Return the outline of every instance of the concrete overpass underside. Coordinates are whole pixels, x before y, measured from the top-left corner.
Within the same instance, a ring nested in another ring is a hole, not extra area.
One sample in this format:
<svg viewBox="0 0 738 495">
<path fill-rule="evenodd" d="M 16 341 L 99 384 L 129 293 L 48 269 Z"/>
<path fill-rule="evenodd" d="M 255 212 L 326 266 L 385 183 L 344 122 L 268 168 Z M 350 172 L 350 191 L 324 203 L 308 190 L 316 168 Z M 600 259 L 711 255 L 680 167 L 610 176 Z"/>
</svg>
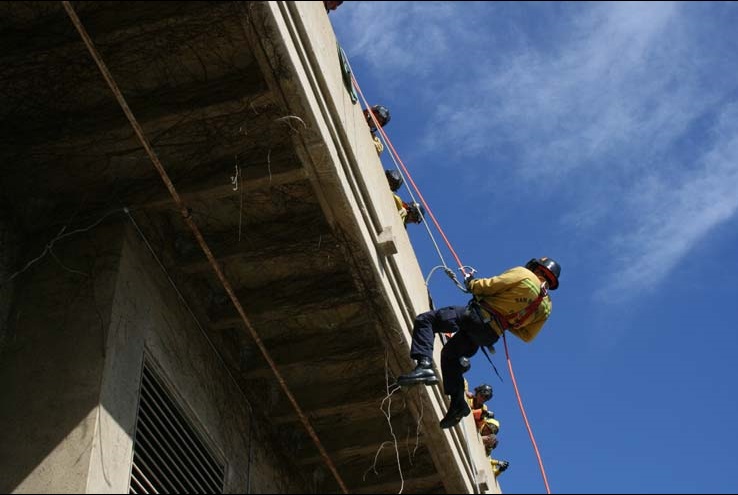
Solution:
<svg viewBox="0 0 738 495">
<path fill-rule="evenodd" d="M 442 401 L 439 389 L 420 389 L 392 395 L 390 422 L 381 409 L 394 376 L 411 365 L 407 353 L 412 317 L 427 307 L 427 296 L 412 249 L 395 211 L 358 105 L 352 105 L 341 81 L 332 30 L 320 2 L 73 2 L 74 8 L 235 291 L 252 324 L 351 492 L 390 493 L 400 490 L 399 456 L 405 493 L 473 491 L 469 464 L 458 432 L 443 432 L 437 427 Z M 339 489 L 228 297 L 60 3 L 56 2 L 10 2 L 0 4 L 1 47 L 0 106 L 2 198 L 27 246 L 42 246 L 66 225 L 67 231 L 91 224 L 111 212 L 104 222 L 129 222 L 120 210 L 126 206 L 275 440 L 274 447 L 291 457 L 303 476 L 317 478 L 327 492 Z"/>
</svg>

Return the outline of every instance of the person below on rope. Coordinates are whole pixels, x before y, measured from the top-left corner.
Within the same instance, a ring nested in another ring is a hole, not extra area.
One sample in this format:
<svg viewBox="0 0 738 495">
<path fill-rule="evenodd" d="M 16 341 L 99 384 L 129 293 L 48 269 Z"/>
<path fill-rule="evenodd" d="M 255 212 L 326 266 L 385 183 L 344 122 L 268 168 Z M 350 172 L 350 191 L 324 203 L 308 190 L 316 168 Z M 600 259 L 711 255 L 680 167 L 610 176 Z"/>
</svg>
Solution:
<svg viewBox="0 0 738 495">
<path fill-rule="evenodd" d="M 385 170 L 385 174 L 389 185 L 393 195 L 396 207 L 405 227 L 407 227 L 407 223 L 414 223 L 418 224 L 422 222 L 425 214 L 424 208 L 419 204 L 414 202 L 409 204 L 403 201 L 401 197 L 395 192 L 403 185 L 403 178 L 397 170 Z"/>
<path fill-rule="evenodd" d="M 548 291 L 558 289 L 561 268 L 557 261 L 545 257 L 531 260 L 524 266 L 514 267 L 495 277 L 476 279 L 470 273 L 464 280 L 467 290 L 474 296 L 467 306 L 449 306 L 420 314 L 415 318 L 410 356 L 417 361 L 417 367 L 412 371 L 397 378 L 397 385 L 404 386 L 420 384 L 432 385 L 438 382 L 432 359 L 435 333 L 453 333 L 441 352 L 441 364 L 445 393 L 450 396 L 450 405 L 446 415 L 440 423 L 441 428 L 450 428 L 470 413 L 471 409 L 465 399 L 463 374 L 469 369 L 468 359 L 475 354 L 480 346 L 492 346 L 506 329 L 526 342 L 531 342 L 540 331 L 550 315 L 552 304 Z"/>
<path fill-rule="evenodd" d="M 494 476 L 497 477 L 501 473 L 505 471 L 509 466 L 509 462 L 504 460 L 498 460 L 491 457 L 490 462 Z"/>
<path fill-rule="evenodd" d="M 371 114 L 369 109 L 364 109 L 363 113 L 369 126 L 371 135 L 378 155 L 380 155 L 384 149 L 384 146 L 377 135 L 377 127 Z M 371 112 L 374 116 L 380 127 L 383 127 L 390 122 L 391 118 L 390 112 L 385 106 L 379 105 L 375 105 L 371 107 Z"/>
</svg>

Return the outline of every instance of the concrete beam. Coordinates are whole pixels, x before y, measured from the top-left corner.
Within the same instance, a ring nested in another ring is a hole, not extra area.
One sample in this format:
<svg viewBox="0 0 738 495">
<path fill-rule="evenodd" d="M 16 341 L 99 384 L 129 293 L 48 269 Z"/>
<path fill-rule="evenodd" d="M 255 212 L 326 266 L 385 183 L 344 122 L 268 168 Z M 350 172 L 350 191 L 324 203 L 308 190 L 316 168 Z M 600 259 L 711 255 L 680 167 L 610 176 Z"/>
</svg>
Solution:
<svg viewBox="0 0 738 495">
<path fill-rule="evenodd" d="M 244 39 L 230 3 L 189 2 L 185 5 L 164 5 L 160 2 L 92 3 L 75 5 L 79 15 L 137 115 L 156 107 L 168 108 L 173 101 L 179 111 L 194 104 L 204 105 L 218 99 L 234 99 L 252 85 L 250 79 L 258 77 L 258 85 L 263 92 L 265 84 Z M 7 120 L 20 127 L 18 134 L 26 145 L 47 138 L 47 134 L 69 136 L 68 127 L 83 125 L 105 129 L 109 122 L 125 121 L 69 19 L 59 5 L 44 7 L 40 1 L 18 6 L 23 2 L 13 2 L 4 14 L 18 25 L 18 29 L 7 29 L 1 34 L 9 50 L 0 54 L 5 78 L 23 79 L 25 84 L 14 87 L 0 113 L 0 120 Z M 182 93 L 193 81 L 201 86 L 197 95 Z M 43 121 L 54 123 L 57 127 L 44 125 Z M 224 87 L 220 85 L 224 78 L 229 80 Z M 43 112 L 43 119 L 32 117 Z M 172 95 L 186 96 L 172 100 Z"/>
<path fill-rule="evenodd" d="M 270 322 L 276 322 L 290 319 L 298 312 L 303 315 L 311 315 L 329 312 L 333 309 L 340 311 L 345 307 L 351 307 L 355 304 L 364 300 L 360 295 L 353 293 L 349 293 L 340 297 L 334 298 L 329 303 L 325 301 L 318 301 L 294 303 L 277 308 L 271 307 L 248 311 L 246 312 L 253 324 L 259 321 Z M 239 316 L 234 314 L 226 316 L 218 317 L 212 320 L 209 326 L 212 330 L 221 330 L 242 325 L 243 322 Z"/>
<path fill-rule="evenodd" d="M 374 372 L 384 359 L 375 353 L 367 355 L 364 351 L 360 350 L 349 353 L 322 358 L 316 361 L 299 361 L 284 365 L 277 365 L 278 369 L 292 387 L 315 387 L 316 392 L 325 393 L 326 389 L 320 381 L 326 377 L 341 376 L 348 380 L 359 380 L 368 373 Z M 268 366 L 245 371 L 241 376 L 247 380 L 257 380 L 272 376 L 273 372 Z"/>
<path fill-rule="evenodd" d="M 343 462 L 338 467 L 339 471 L 345 480 L 349 480 L 349 493 L 398 493 L 403 485 L 402 493 L 447 493 L 444 489 L 441 476 L 435 468 L 427 451 L 418 452 L 411 464 L 406 451 L 400 450 L 400 457 L 402 473 L 402 481 L 399 473 L 396 455 L 389 455 L 394 453 L 394 446 L 390 449 L 384 448 L 388 453 L 387 457 L 380 456 L 375 464 L 373 454 Z M 320 493 L 337 493 L 337 487 L 333 480 L 327 479 Z M 416 486 L 412 480 L 419 480 Z"/>
<path fill-rule="evenodd" d="M 0 18 L 10 21 L 18 28 L 5 31 L 0 35 L 0 46 L 6 47 L 0 55 L 0 62 L 6 63 L 11 60 L 20 57 L 32 60 L 43 54 L 47 58 L 55 53 L 68 51 L 73 48 L 79 48 L 81 41 L 69 20 L 60 3 L 50 2 L 1 2 L 0 7 Z M 74 6 L 91 37 L 98 43 L 121 37 L 125 31 L 139 31 L 145 28 L 151 30 L 160 24 L 162 28 L 171 27 L 174 22 L 201 17 L 211 2 L 189 2 L 182 4 L 160 1 L 149 1 L 145 2 L 126 2 L 138 4 L 133 8 L 115 8 L 103 3 L 93 2 Z M 31 36 L 27 34 L 49 29 L 50 25 L 67 26 L 66 31 L 56 30 L 55 34 L 65 34 L 62 38 L 55 36 Z"/>
<path fill-rule="evenodd" d="M 279 280 L 253 288 L 237 290 L 236 294 L 248 316 L 255 321 L 262 320 L 284 319 L 297 314 L 309 313 L 324 309 L 337 308 L 362 300 L 362 295 L 357 292 L 352 280 L 347 272 L 335 272 L 322 275 L 313 274 L 303 278 L 294 277 L 287 280 Z M 223 299 L 223 306 L 217 306 L 208 311 L 212 328 L 222 328 L 231 326 L 241 320 L 228 299 Z"/>
<path fill-rule="evenodd" d="M 283 272 L 292 273 L 298 273 L 315 264 L 325 266 L 325 269 L 332 270 L 338 269 L 342 258 L 338 242 L 330 233 L 328 228 L 316 230 L 310 238 L 287 239 L 282 242 L 277 243 L 264 240 L 261 232 L 264 225 L 251 225 L 246 226 L 244 230 L 244 236 L 249 236 L 248 248 L 244 249 L 244 244 L 234 243 L 216 246 L 214 254 L 219 262 L 224 265 L 237 264 L 242 267 L 252 265 L 256 268 L 262 266 L 279 266 Z M 177 266 L 185 273 L 194 274 L 213 270 L 204 255 L 199 254 L 180 259 Z M 275 222 L 267 222 L 270 226 Z"/>
<path fill-rule="evenodd" d="M 268 338 L 262 335 L 263 343 L 270 351 L 271 357 L 280 368 L 313 362 L 324 362 L 331 360 L 349 359 L 356 355 L 366 354 L 370 348 L 372 352 L 381 345 L 376 334 L 367 333 L 362 325 L 355 325 L 350 327 L 335 329 L 318 334 L 310 335 L 306 337 L 302 335 L 288 338 Z M 259 359 L 252 362 L 250 367 L 241 371 L 248 373 L 266 365 L 266 363 Z M 255 355 L 260 354 L 254 345 L 250 345 L 250 352 Z"/>
<path fill-rule="evenodd" d="M 300 405 L 305 411 L 313 411 L 323 408 L 329 408 L 355 404 L 350 398 L 355 398 L 358 404 L 363 404 L 365 399 L 370 403 L 366 409 L 362 409 L 358 419 L 362 420 L 369 418 L 381 417 L 380 407 L 385 394 L 385 386 L 384 377 L 375 372 L 362 374 L 358 379 L 341 375 L 327 376 L 321 377 L 320 386 L 325 390 L 330 391 L 329 395 L 324 393 L 317 395 L 311 389 L 295 389 L 294 391 Z M 286 412 L 293 413 L 286 398 L 280 397 L 276 404 L 275 410 L 282 414 Z M 320 414 L 314 417 L 314 421 L 319 422 L 329 421 L 336 422 L 353 416 L 342 416 L 330 415 L 322 416 Z M 399 398 L 395 399 L 401 402 L 403 400 Z"/>
<path fill-rule="evenodd" d="M 298 314 L 282 314 L 279 319 L 265 320 L 253 317 L 258 315 L 248 315 L 261 339 L 273 341 L 286 341 L 298 334 L 306 338 L 310 336 L 331 336 L 334 329 L 353 329 L 349 331 L 358 331 L 367 332 L 366 327 L 370 315 L 365 314 L 365 304 L 361 299 L 349 304 L 320 310 L 315 312 L 302 312 Z M 234 325 L 215 331 L 211 331 L 211 335 L 215 338 L 243 342 L 247 344 L 239 345 L 239 349 L 245 349 L 252 343 L 251 337 L 246 334 L 242 328 L 243 322 L 239 319 Z M 378 383 L 383 383 L 383 376 L 377 375 Z M 238 335 L 244 335 L 243 339 L 233 339 Z M 379 388 L 384 389 L 380 384 Z"/>
<path fill-rule="evenodd" d="M 238 226 L 226 229 L 222 227 L 202 228 L 202 232 L 216 257 L 234 255 L 240 251 L 245 254 L 249 251 L 260 251 L 283 245 L 289 246 L 297 241 L 313 239 L 322 247 L 321 235 L 328 241 L 332 232 L 321 213 L 313 204 L 307 203 L 303 205 L 294 205 L 289 212 L 279 211 L 282 209 L 279 205 L 263 204 L 259 211 L 250 216 L 252 220 L 248 220 L 243 224 L 244 239 L 240 244 L 234 231 Z M 180 252 L 178 263 L 184 265 L 202 261 L 203 256 L 198 246 L 188 233 L 178 242 L 189 242 L 187 246 L 183 245 L 176 249 Z M 298 202 L 292 195 L 286 195 L 283 201 Z"/>
<path fill-rule="evenodd" d="M 443 485 L 439 474 L 435 474 L 419 477 L 415 477 L 404 479 L 403 489 L 403 493 L 434 493 L 439 490 L 443 491 Z M 400 480 L 398 475 L 399 480 L 366 486 L 351 488 L 351 493 L 356 493 L 360 494 L 365 493 L 369 494 L 392 493 L 397 493 L 401 485 Z"/>
<path fill-rule="evenodd" d="M 234 196 L 234 190 L 232 185 L 221 179 L 216 184 L 186 185 L 177 189 L 185 203 L 200 201 L 211 201 Z M 243 191 L 247 192 L 279 186 L 305 180 L 306 176 L 304 169 L 297 168 L 255 178 L 244 180 L 241 186 Z M 173 200 L 171 194 L 161 194 L 158 198 L 146 200 L 132 209 L 159 209 L 173 206 Z M 135 200 L 132 204 L 138 204 Z"/>
<path fill-rule="evenodd" d="M 378 395 L 370 399 L 362 400 L 358 402 L 344 402 L 315 409 L 305 411 L 310 418 L 318 420 L 334 416 L 347 417 L 358 420 L 367 418 L 376 415 L 383 396 Z M 279 425 L 297 423 L 299 420 L 293 411 L 289 411 L 289 414 L 280 415 L 272 418 L 273 423 Z"/>
<path fill-rule="evenodd" d="M 270 123 L 267 109 L 273 105 L 272 97 L 261 85 L 260 81 L 244 81 L 240 78 L 229 75 L 217 84 L 201 81 L 171 90 L 171 94 L 145 93 L 128 99 L 130 107 L 142 109 L 135 114 L 145 133 L 160 154 L 167 151 L 165 146 L 173 146 L 168 140 L 181 139 L 175 143 L 180 147 L 197 143 L 191 137 L 185 142 L 180 136 L 203 135 L 202 128 L 207 127 L 216 128 L 227 123 L 219 122 L 225 118 L 232 118 L 231 128 L 239 123 L 250 122 L 255 123 L 250 131 L 253 139 L 265 138 L 283 128 L 278 122 Z M 49 150 L 58 156 L 69 150 L 84 146 L 89 154 L 105 154 L 110 157 L 137 153 L 141 149 L 128 121 L 121 114 L 116 102 L 107 100 L 89 108 L 78 108 L 70 124 L 61 129 L 49 124 L 71 117 L 60 115 L 46 115 L 40 127 L 36 119 L 17 123 L 21 128 L 21 139 L 12 143 L 13 149 L 30 148 L 39 153 Z"/>
<path fill-rule="evenodd" d="M 396 457 L 395 446 L 390 440 L 382 442 L 374 442 L 362 445 L 348 447 L 329 452 L 329 456 L 333 462 L 340 464 L 345 460 L 360 457 L 369 460 L 374 459 L 381 448 L 380 456 L 385 455 L 389 452 L 391 455 Z M 321 456 L 315 455 L 316 456 L 304 457 L 298 461 L 298 465 L 303 466 L 308 466 L 324 462 Z M 404 448 L 404 445 L 399 445 L 401 452 Z"/>
</svg>

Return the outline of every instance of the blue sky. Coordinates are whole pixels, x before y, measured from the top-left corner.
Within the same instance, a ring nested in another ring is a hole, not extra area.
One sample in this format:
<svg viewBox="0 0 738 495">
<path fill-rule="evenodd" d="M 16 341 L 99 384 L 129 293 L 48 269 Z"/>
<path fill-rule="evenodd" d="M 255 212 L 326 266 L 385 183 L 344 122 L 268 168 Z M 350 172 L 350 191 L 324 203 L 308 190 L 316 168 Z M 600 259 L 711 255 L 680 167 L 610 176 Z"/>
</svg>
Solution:
<svg viewBox="0 0 738 495">
<path fill-rule="evenodd" d="M 554 293 L 553 315 L 537 339 L 528 345 L 513 337 L 509 340 L 512 362 L 554 493 L 737 493 L 738 393 L 738 217 L 738 3 L 572 3 L 346 2 L 329 16 L 368 100 L 391 108 L 392 120 L 385 129 L 464 263 L 476 267 L 479 276 L 491 276 L 538 256 L 551 256 L 562 265 L 561 287 Z M 480 352 L 473 360 L 469 383 L 490 382 L 496 390 L 491 404 L 502 424 L 496 456 L 512 463 L 500 480 L 505 493 L 541 493 L 545 490 L 508 376 L 501 344 L 494 359 L 505 380 L 501 384 Z M 438 271 L 429 284 L 437 306 L 465 303 L 466 298 Z M 425 274 L 439 262 L 423 228 L 412 225 L 409 232 Z M 386 151 L 381 157 L 387 169 L 393 166 Z"/>
</svg>

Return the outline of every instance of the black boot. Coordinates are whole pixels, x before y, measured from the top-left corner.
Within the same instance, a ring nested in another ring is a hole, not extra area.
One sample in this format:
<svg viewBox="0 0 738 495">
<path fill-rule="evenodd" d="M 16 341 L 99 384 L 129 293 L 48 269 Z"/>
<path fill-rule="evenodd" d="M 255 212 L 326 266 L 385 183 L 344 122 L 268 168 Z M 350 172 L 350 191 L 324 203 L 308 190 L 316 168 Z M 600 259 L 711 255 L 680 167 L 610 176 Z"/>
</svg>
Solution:
<svg viewBox="0 0 738 495">
<path fill-rule="evenodd" d="M 406 374 L 399 376 L 396 383 L 401 386 L 409 386 L 423 383 L 427 385 L 434 385 L 438 383 L 438 378 L 435 373 L 431 359 L 424 356 L 417 360 L 417 365 L 414 370 Z"/>
<path fill-rule="evenodd" d="M 440 422 L 440 427 L 445 429 L 453 427 L 457 424 L 466 416 L 470 414 L 471 409 L 465 399 L 462 391 L 461 393 L 454 397 L 452 397 L 450 406 L 446 415 Z"/>
</svg>

